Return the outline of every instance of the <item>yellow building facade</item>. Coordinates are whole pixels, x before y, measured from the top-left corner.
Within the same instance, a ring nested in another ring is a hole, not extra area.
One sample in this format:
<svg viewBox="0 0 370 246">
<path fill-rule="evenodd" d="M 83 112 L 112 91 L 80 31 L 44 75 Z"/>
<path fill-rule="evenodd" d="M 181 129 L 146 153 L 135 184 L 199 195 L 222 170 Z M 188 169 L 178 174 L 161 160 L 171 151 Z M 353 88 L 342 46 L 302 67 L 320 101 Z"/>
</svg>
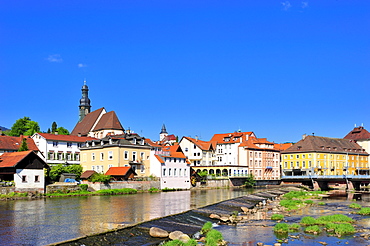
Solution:
<svg viewBox="0 0 370 246">
<path fill-rule="evenodd" d="M 281 156 L 282 160 L 282 166 L 283 176 L 294 176 L 317 175 L 369 175 L 370 168 L 368 163 L 368 153 L 360 146 L 355 142 L 345 139 L 338 139 L 313 136 L 308 136 L 303 139 L 286 150 L 282 152 Z"/>
<path fill-rule="evenodd" d="M 127 136 L 120 138 L 115 136 L 109 137 L 100 140 L 88 141 L 85 146 L 81 148 L 81 166 L 83 167 L 83 171 L 93 170 L 99 173 L 106 173 L 110 167 L 120 167 L 131 166 L 137 174 L 137 177 L 146 177 L 150 176 L 150 151 L 151 147 L 146 144 L 143 138 L 137 136 L 137 138 L 132 138 Z"/>
</svg>

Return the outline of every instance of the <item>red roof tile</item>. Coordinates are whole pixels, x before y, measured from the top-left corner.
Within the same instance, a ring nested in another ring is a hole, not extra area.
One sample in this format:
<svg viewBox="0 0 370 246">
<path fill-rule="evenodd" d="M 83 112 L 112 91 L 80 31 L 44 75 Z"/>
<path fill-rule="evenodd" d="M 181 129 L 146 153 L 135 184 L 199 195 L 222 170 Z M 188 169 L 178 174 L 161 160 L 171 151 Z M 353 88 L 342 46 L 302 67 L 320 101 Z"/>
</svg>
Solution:
<svg viewBox="0 0 370 246">
<path fill-rule="evenodd" d="M 215 134 L 210 141 L 212 142 L 221 143 L 231 143 L 240 142 L 240 138 L 245 137 L 246 135 L 254 137 L 256 135 L 252 132 L 235 132 L 233 133 Z M 225 138 L 230 138 L 230 140 L 229 141 L 225 141 Z M 243 139 L 242 139 L 243 141 L 245 140 Z"/>
<path fill-rule="evenodd" d="M 208 151 L 207 150 L 215 149 L 214 148 L 214 143 L 210 141 L 205 141 L 192 138 L 188 137 L 183 137 L 188 140 L 200 148 L 200 149 Z"/>
<path fill-rule="evenodd" d="M 37 133 L 46 139 L 47 140 L 63 141 L 68 142 L 82 142 L 94 140 L 98 140 L 98 139 L 91 137 L 81 137 L 73 135 L 59 135 L 44 133 Z"/>
<path fill-rule="evenodd" d="M 365 129 L 361 126 L 357 127 L 356 127 L 344 137 L 344 139 L 361 140 L 363 140 L 370 139 L 370 133 Z"/>
<path fill-rule="evenodd" d="M 30 150 L 28 151 L 14 152 L 10 152 L 2 154 L 0 157 L 0 168 L 5 167 L 13 167 L 15 166 L 22 160 L 26 157 L 32 152 L 34 151 Z"/>
<path fill-rule="evenodd" d="M 93 131 L 103 130 L 105 129 L 124 130 L 115 112 L 113 111 L 111 111 L 103 115 L 97 124 L 94 128 Z"/>
<path fill-rule="evenodd" d="M 127 174 L 127 172 L 132 168 L 130 167 L 110 167 L 108 171 L 107 170 L 106 175 L 117 176 L 123 176 Z"/>
<path fill-rule="evenodd" d="M 71 135 L 76 135 L 80 134 L 83 136 L 87 136 L 88 134 L 92 129 L 95 123 L 99 118 L 100 115 L 105 111 L 104 107 L 103 107 L 87 114 L 82 121 L 77 123 L 75 127 L 71 133 Z"/>
<path fill-rule="evenodd" d="M 0 149 L 5 150 L 13 151 L 17 151 L 19 148 L 22 142 L 22 137 L 4 136 L 0 136 Z M 39 151 L 38 147 L 35 144 L 32 138 L 24 137 L 26 139 L 28 148 L 30 150 Z"/>
</svg>

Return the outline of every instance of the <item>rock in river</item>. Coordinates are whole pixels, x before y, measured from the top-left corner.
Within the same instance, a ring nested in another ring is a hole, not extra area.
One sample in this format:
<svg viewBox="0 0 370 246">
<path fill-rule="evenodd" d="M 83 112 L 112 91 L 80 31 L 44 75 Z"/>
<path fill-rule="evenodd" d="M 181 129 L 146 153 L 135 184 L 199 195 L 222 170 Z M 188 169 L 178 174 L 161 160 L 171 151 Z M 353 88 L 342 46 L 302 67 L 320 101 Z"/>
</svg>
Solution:
<svg viewBox="0 0 370 246">
<path fill-rule="evenodd" d="M 155 227 L 151 227 L 149 232 L 150 236 L 155 237 L 157 237 L 164 238 L 169 236 L 169 233 L 166 231 L 162 229 Z"/>
</svg>

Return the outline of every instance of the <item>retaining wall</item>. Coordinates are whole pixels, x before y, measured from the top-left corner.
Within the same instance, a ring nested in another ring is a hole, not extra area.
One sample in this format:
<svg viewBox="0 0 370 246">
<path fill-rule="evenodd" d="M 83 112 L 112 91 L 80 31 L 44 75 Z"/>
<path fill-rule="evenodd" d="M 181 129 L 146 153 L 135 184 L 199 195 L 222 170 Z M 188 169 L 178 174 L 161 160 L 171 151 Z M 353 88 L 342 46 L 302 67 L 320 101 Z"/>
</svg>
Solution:
<svg viewBox="0 0 370 246">
<path fill-rule="evenodd" d="M 160 181 L 117 181 L 111 182 L 107 184 L 101 183 L 97 183 L 87 182 L 85 181 L 82 183 L 90 185 L 88 186 L 95 190 L 117 189 L 128 188 L 132 188 L 138 190 L 147 190 L 151 188 L 155 188 L 160 189 Z"/>
</svg>

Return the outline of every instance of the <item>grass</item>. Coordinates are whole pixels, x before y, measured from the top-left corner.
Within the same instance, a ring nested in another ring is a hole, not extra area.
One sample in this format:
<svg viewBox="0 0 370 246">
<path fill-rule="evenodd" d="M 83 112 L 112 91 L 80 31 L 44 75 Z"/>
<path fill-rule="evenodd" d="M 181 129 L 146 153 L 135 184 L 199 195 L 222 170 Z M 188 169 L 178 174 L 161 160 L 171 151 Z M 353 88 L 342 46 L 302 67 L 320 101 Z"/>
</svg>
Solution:
<svg viewBox="0 0 370 246">
<path fill-rule="evenodd" d="M 317 225 L 314 225 L 306 227 L 304 231 L 308 233 L 317 233 L 317 234 L 321 233 L 321 228 Z"/>
<path fill-rule="evenodd" d="M 22 197 L 26 197 L 28 196 L 28 192 L 11 192 L 7 194 L 0 194 L 0 199 L 15 198 Z"/>
<path fill-rule="evenodd" d="M 305 200 L 304 203 L 308 204 L 312 204 L 315 203 L 311 200 Z"/>
<path fill-rule="evenodd" d="M 360 209 L 363 207 L 361 205 L 356 203 L 353 203 L 348 206 L 351 208 L 356 209 Z"/>
<path fill-rule="evenodd" d="M 326 205 L 326 203 L 321 201 L 316 204 L 322 206 Z"/>
<path fill-rule="evenodd" d="M 310 216 L 305 216 L 307 217 L 303 217 L 301 220 L 300 224 L 305 225 L 303 226 L 308 226 L 315 225 L 317 223 L 315 218 L 314 218 Z"/>
<path fill-rule="evenodd" d="M 167 242 L 162 246 L 195 246 L 197 245 L 197 241 L 195 239 L 191 239 L 187 242 L 185 243 L 181 241 L 176 239 L 177 240 L 174 240 Z"/>
<path fill-rule="evenodd" d="M 289 231 L 299 231 L 300 227 L 300 225 L 295 223 L 290 225 L 289 226 Z"/>
<path fill-rule="evenodd" d="M 148 192 L 151 192 L 149 193 L 154 192 L 158 192 L 161 190 L 159 189 L 154 187 L 150 187 L 152 188 L 148 189 Z"/>
<path fill-rule="evenodd" d="M 212 229 L 206 234 L 206 238 L 205 241 L 207 246 L 218 246 L 221 241 L 223 240 L 223 236 L 222 235 L 219 231 Z"/>
<path fill-rule="evenodd" d="M 357 214 L 364 215 L 370 215 L 370 208 L 368 207 L 364 207 L 360 209 L 357 213 Z"/>
<path fill-rule="evenodd" d="M 354 229 L 353 225 L 346 223 L 339 223 L 341 224 L 334 223 L 330 223 L 326 224 L 327 233 L 334 233 L 338 235 L 345 235 L 352 234 L 356 232 L 355 227 Z"/>
<path fill-rule="evenodd" d="M 341 214 L 336 214 L 332 215 L 322 216 L 317 219 L 317 224 L 326 224 L 330 222 L 337 223 L 353 223 L 354 221 L 353 219 L 345 215 Z"/>
<path fill-rule="evenodd" d="M 289 232 L 289 225 L 285 223 L 277 223 L 274 227 L 274 232 L 280 234 L 285 234 Z"/>
<path fill-rule="evenodd" d="M 274 214 L 271 216 L 271 220 L 280 220 L 284 219 L 284 215 L 280 214 Z"/>
<path fill-rule="evenodd" d="M 206 222 L 203 226 L 201 230 L 202 235 L 203 234 L 207 234 L 212 228 L 213 227 L 211 222 Z"/>
<path fill-rule="evenodd" d="M 299 208 L 303 203 L 301 200 L 281 200 L 279 204 L 284 207 L 288 210 L 290 211 L 291 210 L 295 210 Z"/>
<path fill-rule="evenodd" d="M 45 196 L 50 197 L 62 197 L 67 196 L 86 195 L 92 195 L 96 194 L 103 195 L 109 195 L 128 194 L 133 194 L 137 193 L 137 190 L 136 189 L 128 188 L 124 188 L 122 189 L 113 189 L 101 190 L 93 192 L 90 192 L 85 190 L 81 190 L 73 192 L 64 192 L 59 190 L 59 191 L 53 193 L 49 193 L 45 194 Z"/>
</svg>

